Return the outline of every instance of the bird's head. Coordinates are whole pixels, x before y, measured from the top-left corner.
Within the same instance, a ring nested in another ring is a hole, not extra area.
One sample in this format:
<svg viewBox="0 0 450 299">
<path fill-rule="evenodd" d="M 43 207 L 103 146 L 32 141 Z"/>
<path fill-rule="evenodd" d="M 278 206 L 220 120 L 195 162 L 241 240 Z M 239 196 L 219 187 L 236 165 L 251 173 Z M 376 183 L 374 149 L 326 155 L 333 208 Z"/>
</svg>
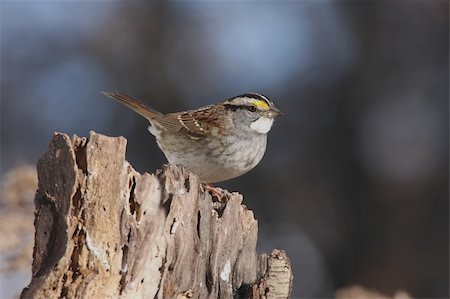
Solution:
<svg viewBox="0 0 450 299">
<path fill-rule="evenodd" d="M 248 93 L 250 94 L 245 94 L 234 97 L 224 102 L 224 107 L 234 112 L 234 119 L 240 121 L 235 121 L 243 126 L 245 130 L 254 131 L 261 134 L 267 134 L 270 130 L 274 121 L 274 119 L 282 114 L 267 97 L 256 93 Z"/>
</svg>

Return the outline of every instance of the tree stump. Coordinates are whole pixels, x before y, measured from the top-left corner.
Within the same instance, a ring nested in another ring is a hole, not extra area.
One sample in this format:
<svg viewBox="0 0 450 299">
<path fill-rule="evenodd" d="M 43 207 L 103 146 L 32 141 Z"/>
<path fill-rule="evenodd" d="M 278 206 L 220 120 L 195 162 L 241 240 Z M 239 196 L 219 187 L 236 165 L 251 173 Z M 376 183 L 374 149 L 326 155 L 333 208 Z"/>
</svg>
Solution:
<svg viewBox="0 0 450 299">
<path fill-rule="evenodd" d="M 89 139 L 74 136 L 71 140 L 66 134 L 56 133 L 50 143 L 47 151 L 37 164 L 39 183 L 35 199 L 35 238 L 31 283 L 22 291 L 21 298 L 286 298 L 290 296 L 293 276 L 288 257 L 283 251 L 275 250 L 269 255 L 256 253 L 257 224 L 252 211 L 242 204 L 242 195 L 224 191 L 224 196 L 220 201 L 204 190 L 198 176 L 180 166 L 168 165 L 155 174 L 138 174 L 125 159 L 126 139 L 122 137 L 107 137 L 91 131 Z"/>
</svg>

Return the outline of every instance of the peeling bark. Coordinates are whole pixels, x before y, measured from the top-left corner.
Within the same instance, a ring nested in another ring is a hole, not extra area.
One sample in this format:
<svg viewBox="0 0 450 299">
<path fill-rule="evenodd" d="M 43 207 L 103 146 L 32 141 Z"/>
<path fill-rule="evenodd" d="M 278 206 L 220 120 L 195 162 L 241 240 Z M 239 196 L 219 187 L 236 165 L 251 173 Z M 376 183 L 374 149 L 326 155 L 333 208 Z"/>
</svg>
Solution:
<svg viewBox="0 0 450 299">
<path fill-rule="evenodd" d="M 91 132 L 89 140 L 75 136 L 71 139 L 66 134 L 56 133 L 50 143 L 47 151 L 38 162 L 39 185 L 35 200 L 35 243 L 33 255 L 32 280 L 22 293 L 21 298 L 288 298 L 292 289 L 292 272 L 288 258 L 283 251 L 275 250 L 269 256 L 256 253 L 257 223 L 252 212 L 242 205 L 242 195 L 225 191 L 220 201 L 204 190 L 197 176 L 180 166 L 167 165 L 155 174 L 137 173 L 125 159 L 126 139 L 108 137 Z"/>
</svg>

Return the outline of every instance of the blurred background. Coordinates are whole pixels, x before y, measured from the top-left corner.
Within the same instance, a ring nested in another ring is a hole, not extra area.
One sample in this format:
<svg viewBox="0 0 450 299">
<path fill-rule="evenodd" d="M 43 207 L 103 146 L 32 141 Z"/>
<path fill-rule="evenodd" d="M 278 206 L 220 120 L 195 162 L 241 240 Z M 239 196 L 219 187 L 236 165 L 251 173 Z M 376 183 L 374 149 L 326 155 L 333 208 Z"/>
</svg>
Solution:
<svg viewBox="0 0 450 299">
<path fill-rule="evenodd" d="M 260 226 L 258 251 L 269 252 L 274 248 L 286 249 L 295 271 L 294 298 L 330 298 L 340 288 L 357 285 L 389 295 L 403 289 L 415 298 L 449 298 L 449 206 L 448 199 L 449 169 L 448 152 L 449 74 L 449 1 L 381 1 L 183 2 L 144 3 L 140 2 L 68 1 L 4 2 L 0 4 L 1 72 L 1 181 L 0 228 L 1 298 L 8 298 L 19 292 L 29 282 L 33 233 L 33 197 L 36 186 L 35 163 L 44 152 L 54 131 L 87 136 L 90 130 L 112 136 L 122 135 L 128 139 L 127 158 L 138 171 L 155 172 L 166 160 L 148 131 L 146 121 L 133 112 L 102 95 L 100 91 L 118 91 L 137 97 L 160 111 L 171 112 L 207 105 L 243 93 L 254 91 L 266 95 L 286 114 L 275 123 L 270 135 L 265 157 L 256 170 L 219 186 L 244 194 L 244 203 L 254 211 Z"/>
</svg>

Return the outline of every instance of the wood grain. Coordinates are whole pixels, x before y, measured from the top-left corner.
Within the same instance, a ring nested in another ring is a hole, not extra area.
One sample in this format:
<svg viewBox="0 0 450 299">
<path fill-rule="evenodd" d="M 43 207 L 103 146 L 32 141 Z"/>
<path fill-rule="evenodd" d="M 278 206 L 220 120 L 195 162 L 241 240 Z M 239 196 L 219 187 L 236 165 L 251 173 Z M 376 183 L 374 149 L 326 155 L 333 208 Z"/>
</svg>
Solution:
<svg viewBox="0 0 450 299">
<path fill-rule="evenodd" d="M 35 200 L 35 243 L 33 255 L 32 280 L 22 293 L 21 298 L 288 298 L 292 289 L 292 271 L 289 260 L 283 251 L 275 250 L 269 255 L 256 253 L 258 227 L 253 212 L 242 204 L 242 195 L 225 191 L 220 201 L 204 190 L 198 176 L 180 166 L 168 165 L 154 174 L 139 174 L 125 159 L 126 139 L 119 137 L 107 137 L 91 131 L 89 139 L 74 136 L 71 140 L 66 134 L 55 133 L 46 152 L 38 163 L 39 188 Z"/>
</svg>

